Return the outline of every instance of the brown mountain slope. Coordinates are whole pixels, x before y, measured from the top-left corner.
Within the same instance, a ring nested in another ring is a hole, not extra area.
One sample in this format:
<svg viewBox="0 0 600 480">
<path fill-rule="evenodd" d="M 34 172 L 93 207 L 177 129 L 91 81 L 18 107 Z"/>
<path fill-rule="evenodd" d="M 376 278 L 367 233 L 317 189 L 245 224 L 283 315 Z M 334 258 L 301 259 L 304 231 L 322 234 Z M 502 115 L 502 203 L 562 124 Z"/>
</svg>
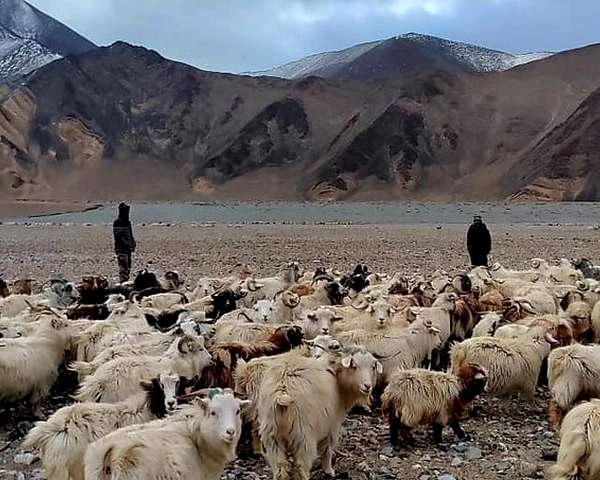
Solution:
<svg viewBox="0 0 600 480">
<path fill-rule="evenodd" d="M 1 92 L 0 115 L 0 195 L 5 197 L 100 198 L 123 196 L 138 198 L 208 198 L 271 199 L 332 198 L 370 199 L 411 198 L 439 200 L 456 199 L 499 199 L 523 192 L 542 177 L 569 184 L 575 172 L 582 186 L 575 196 L 582 199 L 599 198 L 594 164 L 596 91 L 600 86 L 600 45 L 571 51 L 504 72 L 485 74 L 458 74 L 447 72 L 380 82 L 333 81 L 310 77 L 299 81 L 209 73 L 167 60 L 152 51 L 120 43 L 53 63 L 32 74 L 19 89 Z M 576 167 L 557 170 L 553 155 Z M 569 198 L 559 187 L 555 198 Z M 575 141 L 577 148 L 566 148 Z"/>
</svg>

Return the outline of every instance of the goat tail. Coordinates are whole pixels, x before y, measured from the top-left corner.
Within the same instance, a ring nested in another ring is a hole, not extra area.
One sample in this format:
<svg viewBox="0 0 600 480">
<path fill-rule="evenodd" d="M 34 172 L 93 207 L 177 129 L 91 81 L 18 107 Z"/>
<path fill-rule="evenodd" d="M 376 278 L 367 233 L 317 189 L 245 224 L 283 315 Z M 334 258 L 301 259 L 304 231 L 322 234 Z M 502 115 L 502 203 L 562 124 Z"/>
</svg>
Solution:
<svg viewBox="0 0 600 480">
<path fill-rule="evenodd" d="M 92 362 L 74 361 L 69 365 L 68 369 L 71 371 L 77 372 L 80 377 L 90 375 L 95 372 L 95 367 Z"/>
</svg>

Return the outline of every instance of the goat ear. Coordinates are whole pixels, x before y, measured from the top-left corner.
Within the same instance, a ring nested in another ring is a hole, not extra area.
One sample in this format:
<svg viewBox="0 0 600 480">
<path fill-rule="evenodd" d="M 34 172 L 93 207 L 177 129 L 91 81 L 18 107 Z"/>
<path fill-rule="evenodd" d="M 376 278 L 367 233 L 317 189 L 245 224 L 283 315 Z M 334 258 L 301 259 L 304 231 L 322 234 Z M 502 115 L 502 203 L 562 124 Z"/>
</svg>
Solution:
<svg viewBox="0 0 600 480">
<path fill-rule="evenodd" d="M 343 319 L 343 317 L 341 316 L 335 316 L 331 319 L 335 322 L 336 321 L 342 321 Z"/>
<path fill-rule="evenodd" d="M 353 366 L 354 362 L 352 356 L 346 356 L 348 357 L 344 357 L 341 361 L 341 365 L 345 368 L 350 368 Z"/>
<path fill-rule="evenodd" d="M 383 365 L 378 361 L 377 360 L 376 367 L 376 371 L 379 375 L 383 374 Z"/>
<path fill-rule="evenodd" d="M 200 397 L 196 397 L 195 399 L 194 397 L 192 404 L 200 408 L 206 413 L 208 409 L 209 403 L 209 399 Z"/>
<path fill-rule="evenodd" d="M 251 405 L 252 404 L 251 400 L 245 399 L 241 400 L 239 400 L 239 404 L 241 408 L 245 408 Z"/>
<path fill-rule="evenodd" d="M 148 380 L 141 380 L 140 382 L 140 386 L 146 391 L 151 391 L 153 387 L 153 382 Z"/>
<path fill-rule="evenodd" d="M 178 342 L 177 347 L 179 352 L 183 354 L 185 354 L 191 352 L 192 350 L 193 345 L 191 343 L 189 338 L 183 337 L 178 340 Z"/>
</svg>

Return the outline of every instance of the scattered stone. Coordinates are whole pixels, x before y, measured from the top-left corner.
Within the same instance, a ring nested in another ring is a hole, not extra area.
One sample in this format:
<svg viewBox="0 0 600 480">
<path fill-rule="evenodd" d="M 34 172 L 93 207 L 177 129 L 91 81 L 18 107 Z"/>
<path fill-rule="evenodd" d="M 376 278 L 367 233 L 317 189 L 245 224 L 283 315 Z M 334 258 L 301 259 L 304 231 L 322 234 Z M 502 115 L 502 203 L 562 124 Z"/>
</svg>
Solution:
<svg viewBox="0 0 600 480">
<path fill-rule="evenodd" d="M 459 456 L 458 458 L 457 456 L 453 458 L 451 462 L 451 466 L 455 467 L 460 466 L 463 462 L 463 461 Z"/>
<path fill-rule="evenodd" d="M 496 446 L 496 449 L 501 452 L 503 453 L 507 453 L 508 452 L 508 448 L 505 443 L 499 442 L 498 442 Z"/>
<path fill-rule="evenodd" d="M 482 450 L 476 447 L 470 447 L 464 452 L 465 459 L 470 460 L 474 460 L 482 458 L 483 455 Z"/>
<path fill-rule="evenodd" d="M 456 480 L 456 478 L 452 475 L 448 474 L 444 474 L 439 476 L 438 475 L 438 480 Z"/>
<path fill-rule="evenodd" d="M 394 451 L 392 447 L 386 447 L 381 450 L 381 454 L 384 456 L 389 457 L 393 457 L 394 455 Z"/>
<path fill-rule="evenodd" d="M 496 463 L 495 468 L 498 473 L 500 473 L 505 472 L 511 468 L 511 464 L 509 462 L 505 461 L 501 461 L 501 462 Z"/>
<path fill-rule="evenodd" d="M 532 463 L 526 462 L 521 462 L 520 465 L 521 474 L 526 477 L 531 477 L 535 476 L 539 469 L 538 466 Z"/>
<path fill-rule="evenodd" d="M 15 455 L 13 462 L 16 464 L 30 465 L 39 459 L 40 458 L 35 455 L 30 453 L 21 453 L 23 454 L 19 454 Z"/>
<path fill-rule="evenodd" d="M 460 443 L 451 445 L 451 449 L 459 453 L 463 453 L 468 449 L 468 445 L 466 443 L 462 442 Z"/>
</svg>

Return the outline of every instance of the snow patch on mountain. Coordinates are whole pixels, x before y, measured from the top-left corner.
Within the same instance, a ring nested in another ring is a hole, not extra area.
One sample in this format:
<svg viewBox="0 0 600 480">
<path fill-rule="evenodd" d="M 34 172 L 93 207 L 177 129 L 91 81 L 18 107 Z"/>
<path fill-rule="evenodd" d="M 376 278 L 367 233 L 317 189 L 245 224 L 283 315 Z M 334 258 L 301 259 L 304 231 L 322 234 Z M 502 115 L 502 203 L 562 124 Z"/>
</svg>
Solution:
<svg viewBox="0 0 600 480">
<path fill-rule="evenodd" d="M 0 0 L 0 82 L 11 81 L 63 56 L 71 53 L 75 54 L 95 48 L 95 45 L 58 21 L 38 10 L 23 0 Z"/>
<path fill-rule="evenodd" d="M 328 76 L 378 46 L 393 40 L 417 42 L 441 49 L 449 56 L 454 58 L 465 65 L 467 69 L 477 72 L 490 72 L 507 70 L 516 66 L 545 58 L 554 54 L 546 52 L 541 53 L 513 54 L 465 43 L 452 41 L 432 36 L 414 33 L 408 33 L 394 38 L 361 44 L 342 50 L 312 55 L 268 70 L 253 72 L 246 72 L 242 74 L 256 76 L 272 76 L 290 79 L 295 79 L 313 75 Z"/>
<path fill-rule="evenodd" d="M 380 41 L 368 42 L 370 43 L 359 44 L 340 51 L 333 51 L 312 55 L 296 61 L 291 62 L 269 70 L 254 72 L 248 72 L 242 73 L 243 75 L 260 76 L 272 76 L 291 79 L 296 78 L 302 78 L 310 75 L 317 71 L 324 69 L 334 69 L 349 63 L 383 42 Z"/>
<path fill-rule="evenodd" d="M 446 52 L 466 65 L 476 72 L 483 72 L 504 71 L 519 65 L 542 59 L 552 55 L 552 53 L 541 53 L 513 54 L 461 42 L 457 42 L 422 34 L 410 33 L 397 37 L 397 39 L 406 39 L 443 48 Z"/>
<path fill-rule="evenodd" d="M 2 15 L 0 22 L 4 27 L 9 29 L 15 34 L 26 39 L 35 39 L 43 26 L 40 18 L 29 4 L 21 0 L 0 0 L 0 12 Z"/>
<path fill-rule="evenodd" d="M 29 40 L 19 39 L 20 40 L 4 42 L 0 39 L 0 79 L 12 80 L 31 72 L 55 60 L 62 58 L 60 55 L 50 51 L 33 40 Z"/>
</svg>

